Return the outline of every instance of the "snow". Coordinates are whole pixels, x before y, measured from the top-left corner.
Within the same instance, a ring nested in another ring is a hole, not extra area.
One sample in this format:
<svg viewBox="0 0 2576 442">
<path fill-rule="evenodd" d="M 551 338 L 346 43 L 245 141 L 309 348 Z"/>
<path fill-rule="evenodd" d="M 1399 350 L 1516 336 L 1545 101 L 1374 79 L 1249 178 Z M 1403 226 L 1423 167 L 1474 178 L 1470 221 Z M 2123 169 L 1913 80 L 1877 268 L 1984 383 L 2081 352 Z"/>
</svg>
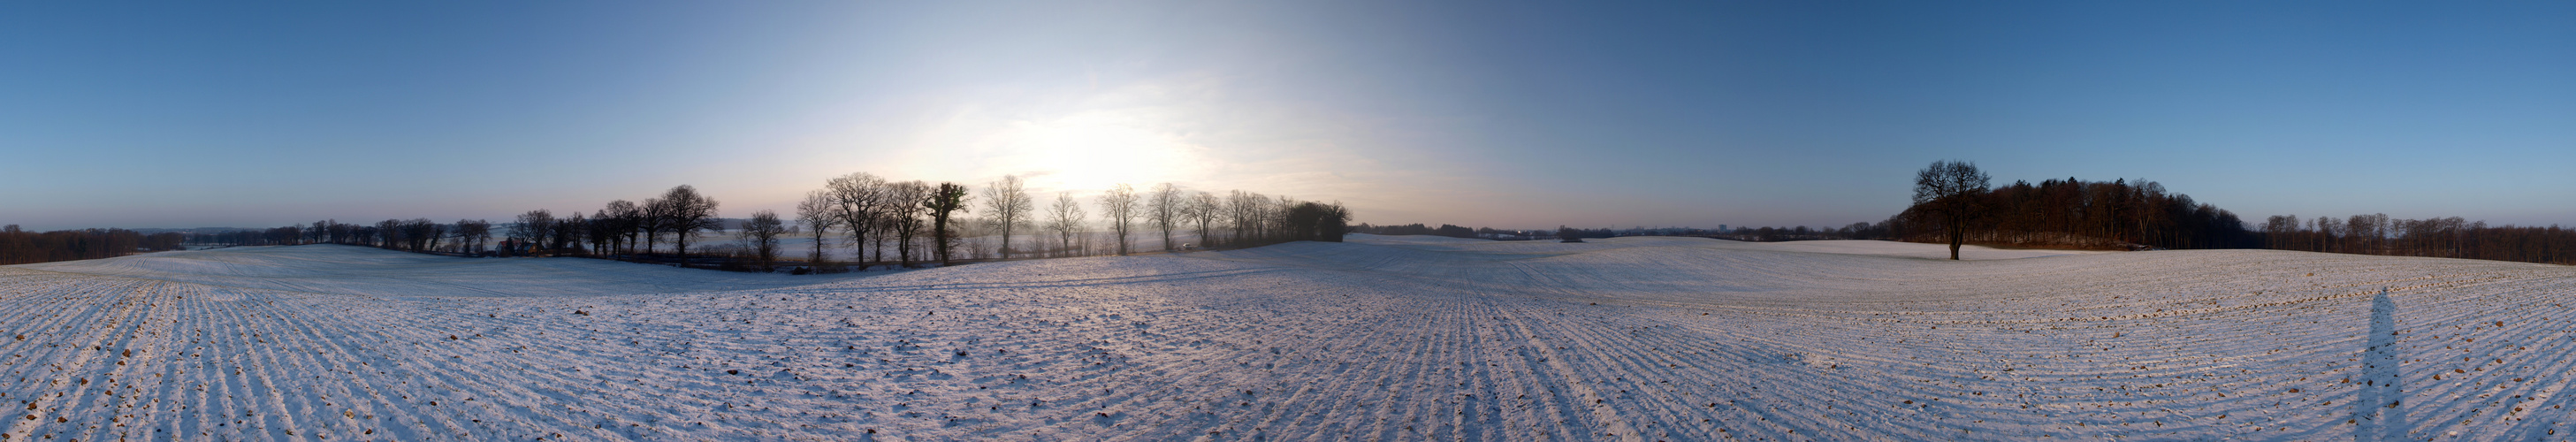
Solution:
<svg viewBox="0 0 2576 442">
<path fill-rule="evenodd" d="M 2533 440 L 2569 431 L 2576 334 L 2576 268 L 2519 263 L 2244 250 L 2098 253 L 1978 249 L 1956 262 L 1938 245 L 1868 242 L 1748 243 L 1688 238 L 1607 238 L 1578 244 L 1354 236 L 1349 244 L 1298 243 L 1244 250 L 1024 261 L 831 276 L 749 275 L 581 259 L 461 259 L 338 246 L 244 247 L 0 268 L 0 397 L 8 440 L 203 439 L 1159 440 L 1530 439 L 1604 440 L 2153 438 L 2290 440 L 2360 438 Z"/>
</svg>

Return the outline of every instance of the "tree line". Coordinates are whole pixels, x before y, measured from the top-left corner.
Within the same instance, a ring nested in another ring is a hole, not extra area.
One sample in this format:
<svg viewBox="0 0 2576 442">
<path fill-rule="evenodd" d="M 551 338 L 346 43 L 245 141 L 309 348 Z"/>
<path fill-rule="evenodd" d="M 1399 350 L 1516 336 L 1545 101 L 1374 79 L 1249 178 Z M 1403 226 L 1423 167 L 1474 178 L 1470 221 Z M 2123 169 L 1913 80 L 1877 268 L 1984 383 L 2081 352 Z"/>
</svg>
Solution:
<svg viewBox="0 0 2576 442">
<path fill-rule="evenodd" d="M 833 272 L 882 266 L 914 268 L 931 262 L 1131 254 L 1143 234 L 1159 233 L 1161 250 L 1257 246 L 1293 241 L 1341 241 L 1351 214 L 1344 206 L 1236 190 L 1220 194 L 1163 183 L 1143 191 L 1122 183 L 1087 201 L 1059 191 L 1042 210 L 1023 179 L 1007 175 L 978 189 L 954 182 L 892 181 L 864 172 L 831 178 L 799 200 L 791 215 L 763 209 L 737 221 L 719 218 L 720 202 L 684 184 L 642 201 L 612 200 L 598 209 L 560 215 L 549 209 L 529 210 L 502 224 L 472 218 L 442 224 L 425 219 L 391 219 L 368 225 L 321 220 L 312 224 L 187 236 L 188 242 L 241 245 L 346 244 L 431 253 L 514 256 L 577 256 L 754 271 L 775 271 L 783 263 L 798 264 L 799 271 Z M 813 239 L 801 262 L 786 259 L 785 240 L 798 237 Z M 709 245 L 699 240 L 704 234 L 725 232 L 730 227 L 737 231 L 732 241 Z M 825 248 L 839 239 L 851 259 L 830 260 Z"/>
<path fill-rule="evenodd" d="M 2254 229 L 2232 212 L 2169 191 L 2154 181 L 2120 179 L 2108 182 L 2089 182 L 2073 178 L 1987 187 L 1987 176 L 1969 162 L 1940 161 L 1918 173 L 1916 203 L 1883 223 L 1892 237 L 1908 241 L 1960 243 L 2081 248 L 2186 249 L 2259 248 L 2341 253 L 2462 258 L 2552 263 L 2576 263 L 2576 230 L 2550 227 L 2491 226 L 2454 217 L 2407 220 L 2380 214 L 2302 219 L 2294 215 L 2271 216 Z"/>
<path fill-rule="evenodd" d="M 469 250 L 477 250 L 490 239 L 491 222 L 481 220 L 460 220 L 451 224 L 442 224 L 423 217 L 409 220 L 389 219 L 371 225 L 344 223 L 333 220 L 316 221 L 310 225 L 292 225 L 266 229 L 187 234 L 184 239 L 189 244 L 252 245 L 343 244 L 422 252 L 464 253 Z"/>
<path fill-rule="evenodd" d="M 2548 227 L 2490 226 L 2483 221 L 2468 222 L 2459 217 L 2433 218 L 2414 220 L 2390 218 L 2386 213 L 2343 217 L 2318 217 L 2303 221 L 2295 215 L 2270 216 L 2260 228 L 2266 247 L 2270 249 L 2400 256 L 2438 257 L 2571 264 L 2576 264 L 2576 230 L 2553 225 Z"/>
<path fill-rule="evenodd" d="M 1893 230 L 1899 226 L 1894 222 L 1867 223 L 1863 222 L 1837 227 L 1814 227 L 1804 226 L 1782 227 L 1743 227 L 1702 234 L 1694 233 L 1684 235 L 1691 236 L 1703 236 L 1750 242 L 1772 242 L 1818 240 L 1870 240 L 1895 238 Z"/>
<path fill-rule="evenodd" d="M 1420 223 L 1397 225 L 1372 225 L 1364 223 L 1351 228 L 1351 233 L 1361 233 L 1377 235 L 1427 235 L 1474 239 L 1507 240 L 1529 240 L 1554 238 L 1560 231 L 1536 230 L 1510 230 L 1485 227 L 1471 228 L 1448 224 L 1443 224 L 1436 228 Z M 1612 236 L 1610 228 L 1598 229 L 1602 237 Z"/>
<path fill-rule="evenodd" d="M 173 232 L 147 234 L 125 229 L 93 229 L 48 231 L 41 233 L 23 230 L 19 225 L 0 226 L 0 265 L 21 264 L 116 257 L 138 252 L 180 250 L 185 237 L 183 233 Z"/>
<path fill-rule="evenodd" d="M 1059 257 L 1133 253 L 1141 234 L 1158 233 L 1161 251 L 1211 247 L 1248 247 L 1292 241 L 1339 241 L 1348 228 L 1349 211 L 1342 206 L 1236 190 L 1220 194 L 1163 183 L 1141 190 L 1125 183 L 1108 188 L 1089 205 L 1069 192 L 1057 192 L 1040 212 L 1040 202 L 1017 176 L 1005 176 L 978 189 L 954 182 L 896 181 L 863 172 L 828 179 L 821 188 L 809 191 L 797 206 L 793 228 L 773 213 L 756 213 L 747 226 L 743 249 L 761 268 L 775 265 L 777 237 L 797 231 L 814 239 L 805 259 L 817 271 L 839 271 L 852 264 L 861 270 L 875 265 L 913 267 L 935 261 L 947 265 L 961 259 L 1007 259 L 1036 256 Z M 844 238 L 855 263 L 834 263 L 826 259 L 827 239 Z M 1197 242 L 1187 240 L 1194 232 Z"/>
<path fill-rule="evenodd" d="M 1443 224 L 1436 228 L 1430 227 L 1420 223 L 1401 225 L 1371 225 L 1364 223 L 1353 229 L 1354 233 L 1361 233 L 1377 235 L 1428 235 L 1461 238 L 1487 238 L 1488 234 L 1497 230 L 1489 228 L 1471 228 L 1447 224 Z"/>
<path fill-rule="evenodd" d="M 1633 228 L 1579 228 L 1561 226 L 1553 230 L 1509 230 L 1486 227 L 1471 228 L 1444 223 L 1437 228 L 1420 223 L 1397 225 L 1373 225 L 1364 223 L 1352 228 L 1352 232 L 1379 235 L 1426 235 L 1473 239 L 1516 240 L 1613 238 L 1625 236 L 1677 236 L 1704 237 L 1756 242 L 1851 239 L 1887 239 L 1893 237 L 1890 222 L 1876 223 L 1856 223 L 1841 227 L 1749 227 L 1708 229 L 1684 227 Z"/>
</svg>

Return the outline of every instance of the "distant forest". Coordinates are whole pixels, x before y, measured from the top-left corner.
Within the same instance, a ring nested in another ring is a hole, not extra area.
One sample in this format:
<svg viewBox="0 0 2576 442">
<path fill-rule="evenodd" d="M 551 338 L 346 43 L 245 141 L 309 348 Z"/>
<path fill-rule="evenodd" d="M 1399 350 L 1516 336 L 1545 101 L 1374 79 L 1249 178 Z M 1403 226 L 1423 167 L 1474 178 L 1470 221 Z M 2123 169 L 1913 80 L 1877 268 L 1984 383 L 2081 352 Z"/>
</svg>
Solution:
<svg viewBox="0 0 2576 442">
<path fill-rule="evenodd" d="M 2255 248 L 2380 255 L 2461 258 L 2568 264 L 2576 263 L 2576 231 L 2553 225 L 2548 227 L 2492 226 L 2455 217 L 2408 220 L 2379 214 L 2303 219 L 2294 215 L 2272 216 L 2252 227 L 2233 213 L 2165 189 L 2154 181 L 2121 179 L 2108 182 L 2088 182 L 2073 178 L 1984 188 L 1984 175 L 1965 165 L 1979 184 L 1970 192 L 1939 199 L 1916 198 L 1918 202 L 1883 223 L 1894 238 L 1918 242 L 1945 242 L 1956 227 L 1970 244 L 2116 249 L 2196 249 Z M 1965 213 L 1960 219 L 1945 218 L 1944 212 Z"/>
<path fill-rule="evenodd" d="M 2233 213 L 2168 190 L 2154 181 L 2087 182 L 2072 178 L 2032 184 L 2022 180 L 1978 195 L 1976 205 L 1984 209 L 1984 216 L 1974 216 L 1967 234 L 1971 243 L 1995 245 L 2112 248 L 2215 249 L 2254 248 L 2379 255 L 2459 258 L 2568 264 L 2576 262 L 2576 230 L 2559 227 L 2492 226 L 2455 217 L 2408 220 L 2378 214 L 2303 219 L 2294 215 L 2273 216 L 2251 227 Z M 1908 241 L 1937 242 L 1941 227 L 1923 221 L 1923 205 L 1917 204 L 1889 221 L 1898 237 Z"/>
<path fill-rule="evenodd" d="M 25 231 L 13 224 L 0 228 L 0 265 L 20 264 L 115 257 L 138 251 L 178 250 L 184 236 L 177 232 L 148 234 L 122 229 L 97 229 L 52 231 L 40 233 Z"/>
<path fill-rule="evenodd" d="M 1963 230 L 1967 244 L 2094 249 L 2208 249 L 2253 248 L 2376 255 L 2463 258 L 2576 265 L 2576 230 L 2557 226 L 2492 226 L 2455 217 L 2408 220 L 2381 214 L 2307 218 L 2290 215 L 2272 216 L 2252 225 L 2231 212 L 2168 190 L 2158 182 L 2143 180 L 2086 181 L 2071 178 L 1984 188 L 1967 196 L 1964 206 L 1972 209 Z M 1915 204 L 1883 221 L 1834 227 L 1744 227 L 1704 233 L 1699 231 L 1623 231 L 1619 234 L 1703 236 L 1748 241 L 1782 241 L 1852 239 L 1892 239 L 1912 242 L 1945 243 L 1947 231 L 1929 202 Z M 1581 237 L 1598 237 L 1591 231 L 1572 229 Z"/>
</svg>

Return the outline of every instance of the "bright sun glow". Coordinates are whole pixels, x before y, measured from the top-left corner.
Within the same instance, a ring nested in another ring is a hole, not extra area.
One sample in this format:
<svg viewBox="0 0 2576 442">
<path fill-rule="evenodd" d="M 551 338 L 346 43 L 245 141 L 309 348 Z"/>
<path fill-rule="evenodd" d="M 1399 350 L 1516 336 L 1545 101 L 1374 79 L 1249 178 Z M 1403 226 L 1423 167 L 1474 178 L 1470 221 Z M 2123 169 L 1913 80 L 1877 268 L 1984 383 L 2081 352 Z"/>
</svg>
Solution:
<svg viewBox="0 0 2576 442">
<path fill-rule="evenodd" d="M 1049 122 L 1014 122 L 996 141 L 997 159 L 1018 172 L 1035 172 L 1028 178 L 1033 189 L 1070 190 L 1080 194 L 1102 191 L 1119 183 L 1126 183 L 1145 188 L 1156 182 L 1181 180 L 1204 173 L 1206 164 L 1200 154 L 1203 148 L 1189 144 L 1177 135 L 1151 127 L 1149 121 L 1129 115 L 1102 111 L 1079 113 Z"/>
</svg>

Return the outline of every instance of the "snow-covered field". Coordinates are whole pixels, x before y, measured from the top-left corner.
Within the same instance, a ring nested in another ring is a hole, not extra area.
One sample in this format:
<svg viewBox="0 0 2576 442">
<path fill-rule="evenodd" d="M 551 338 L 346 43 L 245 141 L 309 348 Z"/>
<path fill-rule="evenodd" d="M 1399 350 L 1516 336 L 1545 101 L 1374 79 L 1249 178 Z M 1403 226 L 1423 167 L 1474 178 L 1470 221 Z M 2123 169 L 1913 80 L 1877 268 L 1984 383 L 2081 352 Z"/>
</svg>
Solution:
<svg viewBox="0 0 2576 442">
<path fill-rule="evenodd" d="M 1300 243 L 1238 251 L 1028 261 L 828 276 L 746 275 L 575 259 L 458 259 L 340 246 L 248 247 L 0 268 L 0 397 L 8 440 L 211 439 L 773 439 L 818 440 L 1110 439 L 1395 440 L 2033 439 L 2098 438 L 2310 440 L 2344 438 L 2530 440 L 2576 437 L 2567 390 L 2576 379 L 2576 268 L 2516 263 L 2258 251 L 2066 252 L 1974 249 L 1955 262 L 1937 245 L 1872 242 L 1741 243 L 1689 238 L 1616 238 L 1576 244 L 1353 235 L 1351 244 Z"/>
</svg>

